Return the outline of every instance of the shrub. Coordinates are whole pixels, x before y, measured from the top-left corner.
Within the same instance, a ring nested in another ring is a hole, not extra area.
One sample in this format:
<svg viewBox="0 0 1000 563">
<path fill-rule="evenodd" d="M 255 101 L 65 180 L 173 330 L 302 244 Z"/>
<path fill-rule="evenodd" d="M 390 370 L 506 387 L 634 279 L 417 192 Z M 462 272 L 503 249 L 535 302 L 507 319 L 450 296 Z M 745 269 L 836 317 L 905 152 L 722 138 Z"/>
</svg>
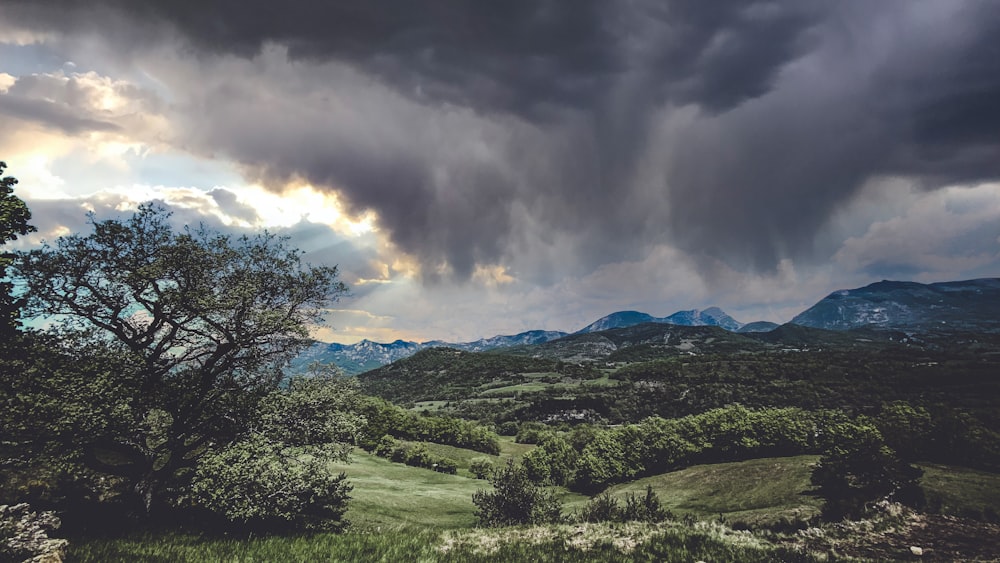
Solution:
<svg viewBox="0 0 1000 563">
<path fill-rule="evenodd" d="M 618 500 L 606 492 L 593 498 L 586 504 L 577 518 L 583 522 L 623 522 L 632 521 L 659 522 L 672 518 L 672 514 L 663 507 L 658 497 L 648 484 L 645 495 L 641 497 L 632 492 L 626 497 L 624 506 L 619 504 Z"/>
<path fill-rule="evenodd" d="M 626 500 L 622 519 L 625 521 L 635 521 L 658 522 L 673 518 L 673 515 L 663 507 L 660 500 L 650 485 L 647 485 L 646 492 L 643 497 L 639 497 L 634 493 L 630 493 Z"/>
<path fill-rule="evenodd" d="M 411 466 L 425 468 L 448 474 L 456 474 L 458 466 L 457 461 L 444 457 L 438 457 L 429 452 L 426 446 L 421 443 L 410 445 L 399 442 L 388 435 L 384 435 L 375 448 L 376 455 L 388 458 L 393 462 L 404 463 Z"/>
<path fill-rule="evenodd" d="M 605 492 L 590 499 L 579 514 L 578 519 L 583 522 L 591 522 L 620 521 L 621 513 L 621 509 L 617 500 L 608 493 Z"/>
<path fill-rule="evenodd" d="M 236 524 L 263 531 L 296 528 L 327 530 L 340 530 L 347 524 L 343 518 L 352 487 L 347 483 L 345 473 L 335 474 L 328 469 L 328 463 L 338 457 L 320 447 L 290 447 L 256 436 L 233 444 L 217 452 L 208 453 L 201 459 L 193 480 L 191 490 L 194 503 Z"/>
<path fill-rule="evenodd" d="M 573 470 L 578 454 L 566 440 L 554 434 L 542 435 L 537 448 L 527 453 L 523 458 L 522 463 L 531 479 L 541 484 L 554 485 L 564 485 L 571 480 Z"/>
<path fill-rule="evenodd" d="M 380 457 L 389 458 L 392 454 L 397 445 L 397 441 L 390 435 L 386 434 L 379 440 L 374 449 L 374 454 Z"/>
<path fill-rule="evenodd" d="M 561 518 L 561 504 L 552 492 L 539 487 L 530 481 L 523 467 L 517 465 L 509 459 L 506 464 L 496 470 L 489 479 L 495 490 L 491 492 L 480 490 L 473 494 L 473 503 L 477 506 L 476 515 L 481 526 L 494 527 L 524 524 L 538 524 L 558 522 Z"/>
<path fill-rule="evenodd" d="M 458 465 L 456 461 L 449 458 L 442 457 L 437 459 L 432 465 L 432 469 L 435 471 L 448 474 L 456 474 L 457 472 Z"/>
<path fill-rule="evenodd" d="M 545 435 L 551 432 L 547 426 L 538 422 L 526 422 L 521 424 L 515 438 L 515 443 L 530 444 L 538 444 Z"/>
<path fill-rule="evenodd" d="M 518 426 L 517 422 L 513 421 L 507 421 L 500 424 L 497 428 L 497 434 L 504 436 L 515 436 L 518 432 Z"/>
<path fill-rule="evenodd" d="M 495 469 L 495 465 L 488 459 L 482 458 L 477 458 L 470 462 L 469 471 L 478 479 L 488 479 Z"/>
</svg>

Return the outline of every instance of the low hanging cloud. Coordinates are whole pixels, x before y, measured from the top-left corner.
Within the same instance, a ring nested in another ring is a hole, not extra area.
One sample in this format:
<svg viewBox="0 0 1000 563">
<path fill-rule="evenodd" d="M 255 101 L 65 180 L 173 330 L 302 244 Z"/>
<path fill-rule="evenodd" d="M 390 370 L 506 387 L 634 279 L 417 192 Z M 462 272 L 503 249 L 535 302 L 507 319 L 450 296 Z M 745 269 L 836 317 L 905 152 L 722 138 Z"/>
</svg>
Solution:
<svg viewBox="0 0 1000 563">
<path fill-rule="evenodd" d="M 402 250 L 419 259 L 424 277 L 466 279 L 498 265 L 514 279 L 551 283 L 614 263 L 636 260 L 665 243 L 686 253 L 708 279 L 719 262 L 741 271 L 778 272 L 785 260 L 820 263 L 831 256 L 817 250 L 816 238 L 833 215 L 875 179 L 898 176 L 926 190 L 1000 178 L 1000 43 L 1000 12 L 988 2 L 699 2 L 695 0 L 608 2 L 338 2 L 96 0 L 88 3 L 10 0 L 0 10 L 3 19 L 29 31 L 103 41 L 124 67 L 140 67 L 169 92 L 170 138 L 164 141 L 193 154 L 225 156 L 241 164 L 247 177 L 279 188 L 297 179 L 339 193 L 352 212 L 374 211 L 385 234 Z M 67 128 L 99 125 L 12 105 L 0 94 L 0 109 Z"/>
</svg>

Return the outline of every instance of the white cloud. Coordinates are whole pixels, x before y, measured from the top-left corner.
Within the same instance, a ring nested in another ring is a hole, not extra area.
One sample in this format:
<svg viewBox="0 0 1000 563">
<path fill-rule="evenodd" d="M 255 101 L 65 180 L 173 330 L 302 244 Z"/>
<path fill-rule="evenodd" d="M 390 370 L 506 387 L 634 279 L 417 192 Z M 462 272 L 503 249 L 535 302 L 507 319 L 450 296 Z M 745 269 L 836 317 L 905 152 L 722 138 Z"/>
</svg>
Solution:
<svg viewBox="0 0 1000 563">
<path fill-rule="evenodd" d="M 995 270 L 1000 268 L 1000 245 L 996 239 L 1000 229 L 1000 183 L 966 187 L 957 186 L 920 194 L 899 215 L 872 223 L 864 234 L 846 239 L 833 258 L 838 267 L 851 271 L 894 272 L 919 280 L 959 279 L 991 266 Z"/>
</svg>

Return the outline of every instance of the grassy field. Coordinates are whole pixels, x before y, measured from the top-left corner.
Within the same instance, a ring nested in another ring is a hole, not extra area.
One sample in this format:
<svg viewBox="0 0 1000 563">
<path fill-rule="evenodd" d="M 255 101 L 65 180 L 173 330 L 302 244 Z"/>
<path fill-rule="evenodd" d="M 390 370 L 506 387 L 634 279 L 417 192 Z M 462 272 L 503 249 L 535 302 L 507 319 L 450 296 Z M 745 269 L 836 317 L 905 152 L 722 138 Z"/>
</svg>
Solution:
<svg viewBox="0 0 1000 563">
<path fill-rule="evenodd" d="M 823 501 L 811 494 L 810 474 L 819 456 L 805 455 L 795 457 L 767 458 L 738 462 L 696 466 L 678 471 L 649 477 L 612 487 L 608 490 L 615 498 L 623 499 L 629 494 L 644 494 L 647 485 L 651 486 L 666 507 L 679 516 L 689 514 L 700 519 L 723 518 L 726 522 L 755 525 L 772 523 L 784 518 L 790 521 L 806 520 L 819 513 Z M 918 464 L 925 472 L 921 482 L 930 507 L 944 514 L 977 518 L 995 519 L 1000 510 L 1000 475 L 965 468 L 932 464 Z M 586 502 L 586 498 L 576 501 L 569 499 L 568 509 L 579 509 Z"/>
<path fill-rule="evenodd" d="M 921 481 L 929 506 L 947 514 L 997 520 L 1000 513 L 1000 475 L 958 467 L 929 464 L 918 464 L 925 471 Z"/>
<path fill-rule="evenodd" d="M 474 492 L 489 485 L 485 482 L 462 476 L 445 474 L 392 462 L 357 449 L 351 463 L 337 464 L 333 469 L 345 472 L 354 488 L 346 517 L 354 526 L 362 530 L 411 526 L 436 529 L 469 527 L 475 523 L 474 508 L 471 499 Z M 479 456 L 485 455 L 474 451 Z"/>
<path fill-rule="evenodd" d="M 633 524 L 571 525 L 476 531 L 472 494 L 489 483 L 462 475 L 448 475 L 391 462 L 358 450 L 351 464 L 338 464 L 334 469 L 345 471 L 354 487 L 347 516 L 353 525 L 348 533 L 242 539 L 202 537 L 178 534 L 143 535 L 111 540 L 97 539 L 73 543 L 70 560 L 89 561 L 508 561 L 629 561 L 634 560 L 813 561 L 813 554 L 789 552 L 756 536 L 741 535 L 713 522 L 764 524 L 784 519 L 801 521 L 819 513 L 820 501 L 810 494 L 809 475 L 817 456 L 799 456 L 697 466 L 612 487 L 609 492 L 617 498 L 643 493 L 649 484 L 675 516 L 691 515 L 703 523 L 689 527 L 678 521 L 661 525 Z M 1000 476 L 972 470 L 925 464 L 924 488 L 929 499 L 938 498 L 945 513 L 982 515 L 1000 509 Z M 446 446 L 433 446 L 434 451 L 460 461 L 466 468 L 468 461 L 485 454 Z M 557 488 L 567 516 L 584 506 L 589 498 Z M 500 458 L 521 456 L 534 446 L 514 443 L 512 438 L 504 438 Z"/>
<path fill-rule="evenodd" d="M 666 507 L 678 516 L 690 515 L 702 520 L 723 519 L 727 522 L 753 525 L 773 523 L 782 519 L 793 521 L 807 520 L 819 513 L 822 501 L 811 494 L 810 473 L 819 456 L 805 455 L 696 466 L 678 471 L 652 476 L 612 487 L 607 491 L 620 500 L 632 493 L 643 494 L 647 485 L 651 486 Z M 498 462 L 510 457 L 519 458 L 536 446 L 515 443 L 511 437 L 501 438 L 501 456 L 491 456 L 470 450 L 435 444 L 425 444 L 432 453 L 458 461 L 459 475 L 448 475 L 391 462 L 360 450 L 356 451 L 351 464 L 337 464 L 336 469 L 347 473 L 354 487 L 348 518 L 359 528 L 413 526 L 438 529 L 470 527 L 475 521 L 471 497 L 476 490 L 490 487 L 486 481 L 474 479 L 467 469 L 471 460 L 485 458 Z M 956 467 L 922 464 L 925 474 L 922 483 L 930 506 L 939 506 L 941 513 L 979 518 L 1000 512 L 1000 475 Z M 566 504 L 566 516 L 582 508 L 589 498 L 558 488 L 558 495 Z"/>
<path fill-rule="evenodd" d="M 727 522 L 755 524 L 773 522 L 783 518 L 791 520 L 803 520 L 819 513 L 821 501 L 808 493 L 811 468 L 819 456 L 797 456 L 780 458 L 768 458 L 739 462 L 696 466 L 673 472 L 649 477 L 612 487 L 608 492 L 616 498 L 623 499 L 630 493 L 643 494 L 648 484 L 656 492 L 664 506 L 679 516 L 690 514 L 700 519 L 716 519 L 721 515 Z M 569 506 L 575 509 L 581 507 L 583 503 Z"/>
</svg>

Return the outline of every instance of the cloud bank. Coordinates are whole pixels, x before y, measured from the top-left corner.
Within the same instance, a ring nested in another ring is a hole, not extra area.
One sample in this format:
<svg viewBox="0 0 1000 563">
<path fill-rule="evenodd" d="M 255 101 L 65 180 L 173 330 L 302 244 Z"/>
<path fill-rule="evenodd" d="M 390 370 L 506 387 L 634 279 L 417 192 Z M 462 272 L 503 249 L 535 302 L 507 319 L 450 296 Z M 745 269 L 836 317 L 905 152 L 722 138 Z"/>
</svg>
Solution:
<svg viewBox="0 0 1000 563">
<path fill-rule="evenodd" d="M 793 280 L 818 289 L 837 265 L 844 284 L 872 276 L 945 276 L 997 273 L 997 240 L 988 226 L 998 195 L 990 186 L 1000 175 L 1000 12 L 988 1 L 945 3 L 930 0 L 871 2 L 637 0 L 633 1 L 375 2 L 94 0 L 90 2 L 4 0 L 0 15 L 13 28 L 0 43 L 29 59 L 73 60 L 74 69 L 10 76 L 0 97 L 0 126 L 36 127 L 68 137 L 140 144 L 148 152 L 230 162 L 244 181 L 284 195 L 305 184 L 336 197 L 348 217 L 371 217 L 385 244 L 367 258 L 373 265 L 357 280 L 384 279 L 383 270 L 411 273 L 427 287 L 455 296 L 468 287 L 470 305 L 488 295 L 560 294 L 586 301 L 585 295 L 627 293 L 632 277 L 645 276 L 647 287 L 634 289 L 641 304 L 664 296 L 715 299 L 737 290 L 764 311 L 774 303 L 760 288 L 776 283 L 782 299 L 799 299 L 779 290 Z M 940 241 L 926 227 L 931 216 L 974 226 L 940 230 Z M 986 197 L 977 213 L 956 213 L 947 205 Z M 229 192 L 218 191 L 217 206 L 233 205 Z"/>
</svg>

